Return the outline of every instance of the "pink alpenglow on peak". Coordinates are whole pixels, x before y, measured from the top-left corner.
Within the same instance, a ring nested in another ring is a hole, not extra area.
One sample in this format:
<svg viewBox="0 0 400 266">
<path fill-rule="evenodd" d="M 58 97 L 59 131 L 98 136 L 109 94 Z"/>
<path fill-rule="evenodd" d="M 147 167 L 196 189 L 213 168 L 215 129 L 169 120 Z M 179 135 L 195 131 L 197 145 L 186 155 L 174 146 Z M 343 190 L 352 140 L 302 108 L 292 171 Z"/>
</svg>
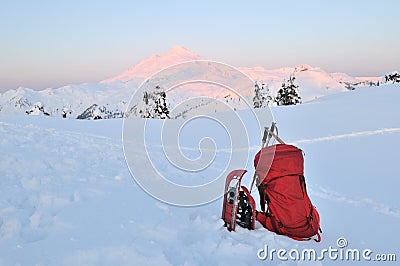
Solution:
<svg viewBox="0 0 400 266">
<path fill-rule="evenodd" d="M 353 77 L 344 73 L 330 73 L 320 68 L 306 64 L 301 64 L 293 67 L 285 67 L 274 69 L 267 69 L 261 66 L 249 67 L 243 67 L 237 66 L 238 69 L 255 81 L 262 81 L 268 88 L 270 94 L 274 96 L 281 86 L 292 75 L 296 76 L 295 82 L 299 86 L 299 92 L 304 102 L 316 99 L 325 95 L 346 91 L 354 87 L 366 86 L 381 79 L 380 77 L 362 77 L 364 78 Z M 174 46 L 172 49 L 159 55 L 153 54 L 117 76 L 101 81 L 101 83 L 122 82 L 127 82 L 135 80 L 142 81 L 157 73 L 157 72 L 170 66 L 189 61 L 198 60 L 205 60 L 205 58 L 182 46 Z M 215 97 L 220 94 L 216 92 L 215 87 L 210 86 L 204 87 L 196 85 L 197 86 L 191 86 L 190 90 L 196 95 L 207 95 L 211 97 Z M 247 94 L 253 93 L 253 88 L 249 86 Z"/>
<path fill-rule="evenodd" d="M 191 51 L 184 47 L 180 46 L 174 46 L 172 49 L 160 55 L 152 54 L 147 58 L 139 62 L 139 63 L 120 74 L 114 77 L 102 81 L 99 83 L 106 83 L 118 81 L 123 82 L 127 82 L 133 79 L 145 79 L 149 77 L 159 71 L 169 66 L 188 61 L 197 60 L 204 60 L 204 58 Z"/>
</svg>

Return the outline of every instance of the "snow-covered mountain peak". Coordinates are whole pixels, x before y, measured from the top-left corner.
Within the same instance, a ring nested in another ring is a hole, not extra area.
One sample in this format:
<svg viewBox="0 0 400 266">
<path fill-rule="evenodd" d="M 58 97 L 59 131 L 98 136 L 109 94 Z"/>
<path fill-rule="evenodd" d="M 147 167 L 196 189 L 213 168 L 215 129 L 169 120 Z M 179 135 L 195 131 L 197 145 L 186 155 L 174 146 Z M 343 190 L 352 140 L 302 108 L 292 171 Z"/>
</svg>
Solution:
<svg viewBox="0 0 400 266">
<path fill-rule="evenodd" d="M 133 79 L 145 79 L 157 72 L 165 68 L 178 63 L 195 60 L 204 60 L 204 58 L 184 47 L 175 45 L 172 49 L 166 52 L 159 55 L 155 54 L 151 55 L 134 66 L 125 71 L 119 75 L 102 81 L 99 83 L 108 83 L 118 81 L 123 82 L 127 82 Z"/>
<path fill-rule="evenodd" d="M 173 48 L 164 54 L 165 55 L 170 54 L 174 54 L 182 56 L 185 55 L 189 57 L 200 57 L 200 56 L 185 47 L 177 45 L 176 45 L 172 47 Z"/>
</svg>

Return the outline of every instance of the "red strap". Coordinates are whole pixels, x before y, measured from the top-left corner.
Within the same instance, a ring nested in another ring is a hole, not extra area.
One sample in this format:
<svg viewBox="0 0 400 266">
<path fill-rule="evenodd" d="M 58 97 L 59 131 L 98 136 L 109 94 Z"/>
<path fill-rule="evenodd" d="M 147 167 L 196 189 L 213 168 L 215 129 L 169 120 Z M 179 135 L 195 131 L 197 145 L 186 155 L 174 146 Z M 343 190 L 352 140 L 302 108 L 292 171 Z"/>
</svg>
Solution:
<svg viewBox="0 0 400 266">
<path fill-rule="evenodd" d="M 320 242 L 321 241 L 321 237 L 319 233 L 317 231 L 317 239 L 313 239 L 317 242 Z"/>
</svg>

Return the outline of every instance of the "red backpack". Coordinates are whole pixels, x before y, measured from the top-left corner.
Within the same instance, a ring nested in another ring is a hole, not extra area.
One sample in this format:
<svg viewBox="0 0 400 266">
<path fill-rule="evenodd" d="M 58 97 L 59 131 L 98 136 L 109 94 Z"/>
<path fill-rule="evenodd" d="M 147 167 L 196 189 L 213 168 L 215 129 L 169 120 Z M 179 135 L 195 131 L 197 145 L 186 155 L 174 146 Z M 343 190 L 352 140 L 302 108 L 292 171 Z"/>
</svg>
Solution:
<svg viewBox="0 0 400 266">
<path fill-rule="evenodd" d="M 302 151 L 295 146 L 284 144 L 279 144 L 262 148 L 256 155 L 254 161 L 257 177 L 257 185 L 260 196 L 260 201 L 262 212 L 257 212 L 256 218 L 265 228 L 278 234 L 286 235 L 296 240 L 307 240 L 316 235 L 315 241 L 319 242 L 321 238 L 319 233 L 320 229 L 320 220 L 318 212 L 312 204 L 307 194 L 303 168 L 304 161 Z M 267 204 L 267 210 L 265 210 L 265 204 Z"/>
</svg>

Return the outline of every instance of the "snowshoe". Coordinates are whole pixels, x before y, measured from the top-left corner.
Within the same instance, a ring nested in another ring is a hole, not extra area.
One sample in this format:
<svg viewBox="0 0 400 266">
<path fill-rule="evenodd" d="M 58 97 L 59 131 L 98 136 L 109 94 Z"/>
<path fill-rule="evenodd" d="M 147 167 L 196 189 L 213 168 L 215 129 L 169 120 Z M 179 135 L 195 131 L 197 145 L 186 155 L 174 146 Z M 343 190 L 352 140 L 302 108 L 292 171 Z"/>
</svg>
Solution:
<svg viewBox="0 0 400 266">
<path fill-rule="evenodd" d="M 241 186 L 241 180 L 243 176 L 247 171 L 245 170 L 234 170 L 228 174 L 225 184 L 224 199 L 223 203 L 222 216 L 228 231 L 234 231 L 237 223 L 241 226 L 250 229 L 254 229 L 255 219 L 255 202 L 246 187 Z"/>
<path fill-rule="evenodd" d="M 244 228 L 246 228 L 250 230 L 253 230 L 255 226 L 256 214 L 256 206 L 255 202 L 253 198 L 250 194 L 247 188 L 243 186 L 241 186 L 241 190 L 239 193 L 239 197 L 237 217 L 236 220 L 237 224 Z"/>
</svg>

